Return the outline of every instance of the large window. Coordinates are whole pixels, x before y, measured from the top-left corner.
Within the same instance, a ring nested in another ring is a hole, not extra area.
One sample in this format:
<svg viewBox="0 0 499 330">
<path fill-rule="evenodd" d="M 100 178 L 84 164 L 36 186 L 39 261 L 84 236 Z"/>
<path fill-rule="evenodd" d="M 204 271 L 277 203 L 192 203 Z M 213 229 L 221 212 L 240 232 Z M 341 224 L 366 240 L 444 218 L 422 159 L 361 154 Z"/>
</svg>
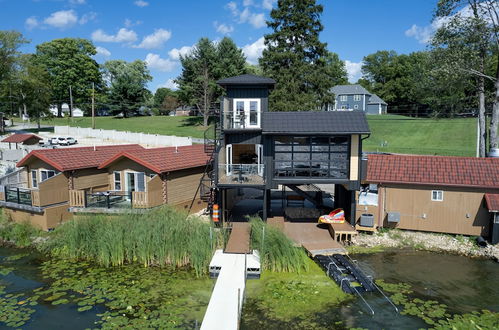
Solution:
<svg viewBox="0 0 499 330">
<path fill-rule="evenodd" d="M 236 129 L 251 128 L 260 128 L 261 120 L 261 110 L 260 99 L 234 99 L 233 109 L 232 113 L 224 113 L 225 121 L 224 128 L 232 128 Z"/>
<path fill-rule="evenodd" d="M 349 136 L 317 137 L 303 137 L 281 136 L 275 138 L 274 143 L 275 156 L 274 161 L 275 177 L 309 177 L 332 178 L 343 179 L 348 178 L 349 170 Z"/>
<path fill-rule="evenodd" d="M 52 170 L 40 170 L 40 174 L 41 178 L 40 182 L 42 182 L 56 175 L 56 172 Z"/>
<path fill-rule="evenodd" d="M 113 172 L 114 184 L 114 190 L 120 191 L 122 186 L 121 183 L 121 172 L 119 171 L 115 171 Z"/>
<path fill-rule="evenodd" d="M 31 173 L 32 182 L 32 186 L 33 188 L 37 188 L 38 187 L 37 172 L 36 170 L 32 170 Z"/>
<path fill-rule="evenodd" d="M 361 99 L 361 95 L 356 94 L 356 95 L 353 96 L 353 100 L 356 101 L 360 101 Z"/>
</svg>

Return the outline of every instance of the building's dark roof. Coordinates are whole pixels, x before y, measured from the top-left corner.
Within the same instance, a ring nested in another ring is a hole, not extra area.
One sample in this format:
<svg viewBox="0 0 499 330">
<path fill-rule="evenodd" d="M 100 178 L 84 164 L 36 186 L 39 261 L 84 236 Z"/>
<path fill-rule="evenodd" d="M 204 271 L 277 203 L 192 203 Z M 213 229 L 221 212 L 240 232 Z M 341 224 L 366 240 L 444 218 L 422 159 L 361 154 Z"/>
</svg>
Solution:
<svg viewBox="0 0 499 330">
<path fill-rule="evenodd" d="M 370 154 L 368 157 L 368 168 L 366 181 L 374 183 L 392 183 L 424 185 L 449 186 L 474 187 L 499 189 L 499 158 L 484 158 L 441 156 L 413 155 L 388 155 Z"/>
<path fill-rule="evenodd" d="M 355 85 L 338 85 L 334 86 L 331 90 L 336 96 L 340 95 L 351 94 L 360 94 L 371 95 L 371 93 L 364 88 L 364 87 L 358 84 L 353 84 Z"/>
<path fill-rule="evenodd" d="M 274 79 L 248 74 L 243 74 L 245 75 L 241 75 L 227 78 L 217 81 L 217 85 L 218 84 L 222 86 L 233 85 L 273 85 L 276 83 Z"/>
<path fill-rule="evenodd" d="M 370 130 L 364 112 L 360 111 L 346 111 L 342 112 L 338 111 L 325 112 L 319 111 L 310 111 L 306 112 L 263 112 L 262 134 L 292 134 L 296 133 L 303 134 L 369 134 Z"/>
<path fill-rule="evenodd" d="M 376 94 L 372 94 L 369 100 L 368 104 L 378 104 L 387 105 L 387 103 L 378 96 Z"/>
</svg>

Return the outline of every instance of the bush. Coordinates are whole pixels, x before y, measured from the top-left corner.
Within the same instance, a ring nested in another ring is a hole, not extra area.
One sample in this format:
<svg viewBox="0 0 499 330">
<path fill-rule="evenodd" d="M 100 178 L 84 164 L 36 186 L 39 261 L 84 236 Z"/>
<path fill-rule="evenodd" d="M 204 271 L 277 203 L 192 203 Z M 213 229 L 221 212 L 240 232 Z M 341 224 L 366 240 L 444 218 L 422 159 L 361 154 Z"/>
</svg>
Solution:
<svg viewBox="0 0 499 330">
<path fill-rule="evenodd" d="M 21 223 L 17 223 L 7 218 L 2 211 L 0 214 L 0 240 L 10 242 L 14 244 L 19 247 L 29 247 L 32 243 L 32 238 L 36 236 L 42 236 L 42 231 L 34 227 L 27 221 Z"/>
<path fill-rule="evenodd" d="M 217 238 L 210 224 L 203 222 L 197 217 L 186 218 L 186 214 L 166 206 L 143 214 L 127 214 L 115 216 L 101 215 L 91 215 L 78 217 L 65 223 L 56 229 L 47 246 L 54 255 L 67 258 L 92 260 L 106 266 L 117 266 L 126 263 L 139 262 L 145 266 L 156 265 L 173 265 L 177 267 L 191 265 L 195 270 L 197 275 L 207 272 L 209 263 L 213 254 Z"/>
<path fill-rule="evenodd" d="M 283 232 L 276 228 L 268 225 L 259 218 L 250 218 L 251 230 L 251 242 L 252 248 L 259 251 L 261 264 L 262 268 L 273 271 L 282 272 L 299 272 L 302 270 L 308 270 L 307 256 L 302 248 L 295 247 L 293 243 Z"/>
</svg>

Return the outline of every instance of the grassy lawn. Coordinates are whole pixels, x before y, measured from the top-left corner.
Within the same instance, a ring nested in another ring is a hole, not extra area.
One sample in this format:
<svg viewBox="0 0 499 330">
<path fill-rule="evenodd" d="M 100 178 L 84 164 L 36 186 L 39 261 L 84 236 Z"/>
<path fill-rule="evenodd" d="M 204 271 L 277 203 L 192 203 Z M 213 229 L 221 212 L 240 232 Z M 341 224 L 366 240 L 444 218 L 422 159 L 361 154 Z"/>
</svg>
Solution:
<svg viewBox="0 0 499 330">
<path fill-rule="evenodd" d="M 369 115 L 368 120 L 372 135 L 362 143 L 364 151 L 373 151 L 415 154 L 445 155 L 464 156 L 475 156 L 476 150 L 476 130 L 477 122 L 475 118 L 438 119 L 418 118 L 390 115 L 377 116 L 373 115 Z"/>
<path fill-rule="evenodd" d="M 159 116 L 145 116 L 143 117 L 124 118 L 120 119 L 111 117 L 96 117 L 96 128 L 101 129 L 136 132 L 166 135 L 187 136 L 202 138 L 205 129 L 202 125 L 202 117 L 181 117 Z M 91 117 L 84 117 L 82 118 L 55 118 L 43 121 L 42 125 L 66 125 L 82 127 L 91 127 Z"/>
<path fill-rule="evenodd" d="M 365 151 L 373 151 L 418 154 L 469 156 L 474 156 L 476 148 L 476 119 L 472 118 L 442 119 L 414 118 L 391 115 L 376 116 L 371 114 L 368 119 L 372 134 L 368 139 L 364 140 L 363 147 Z M 96 128 L 167 135 L 203 137 L 204 128 L 200 117 L 183 117 L 155 116 L 153 117 L 138 117 L 123 119 L 118 119 L 111 117 L 96 117 Z M 47 125 L 67 125 L 85 127 L 91 127 L 91 118 L 69 118 L 56 118 L 42 122 Z"/>
</svg>

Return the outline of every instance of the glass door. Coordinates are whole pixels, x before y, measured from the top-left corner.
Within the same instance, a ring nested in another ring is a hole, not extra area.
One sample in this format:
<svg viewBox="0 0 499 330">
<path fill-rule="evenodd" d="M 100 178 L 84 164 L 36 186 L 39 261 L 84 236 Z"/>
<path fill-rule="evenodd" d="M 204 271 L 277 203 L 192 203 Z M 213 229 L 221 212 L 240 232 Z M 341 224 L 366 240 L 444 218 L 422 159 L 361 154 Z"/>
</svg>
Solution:
<svg viewBox="0 0 499 330">
<path fill-rule="evenodd" d="M 233 128 L 239 129 L 240 128 L 261 128 L 261 112 L 260 99 L 234 99 L 233 112 Z"/>
<path fill-rule="evenodd" d="M 233 160 L 232 149 L 232 144 L 228 144 L 227 146 L 226 144 L 226 175 L 228 176 L 232 175 L 232 164 Z"/>
<path fill-rule="evenodd" d="M 258 171 L 258 175 L 263 176 L 264 168 L 263 148 L 263 145 L 260 144 L 256 144 L 255 147 L 255 152 L 257 156 Z"/>
</svg>

